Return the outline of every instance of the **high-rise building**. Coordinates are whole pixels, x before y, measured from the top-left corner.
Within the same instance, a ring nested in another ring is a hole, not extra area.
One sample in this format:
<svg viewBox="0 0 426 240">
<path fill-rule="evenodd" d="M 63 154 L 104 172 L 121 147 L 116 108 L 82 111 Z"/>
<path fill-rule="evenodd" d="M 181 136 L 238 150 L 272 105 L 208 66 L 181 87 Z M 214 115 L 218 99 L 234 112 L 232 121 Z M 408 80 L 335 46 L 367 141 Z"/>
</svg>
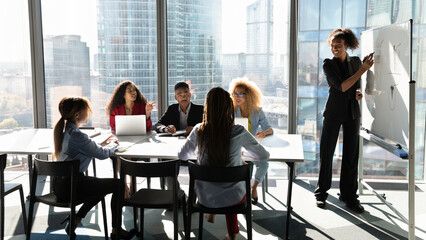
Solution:
<svg viewBox="0 0 426 240">
<path fill-rule="evenodd" d="M 138 1 L 134 1 L 98 0 L 98 60 L 99 82 L 99 90 L 106 93 L 103 106 L 106 106 L 110 96 L 117 85 L 125 80 L 133 81 L 140 89 L 142 93 L 150 102 L 157 99 L 157 53 L 156 36 L 157 32 L 156 27 L 156 0 Z M 156 119 L 156 112 L 153 112 L 152 118 Z"/>
<path fill-rule="evenodd" d="M 44 43 L 45 71 L 46 103 L 47 126 L 52 127 L 60 117 L 58 110 L 58 104 L 61 99 L 66 96 L 90 96 L 90 70 L 89 49 L 86 43 L 81 41 L 81 37 L 77 35 L 60 35 L 58 36 L 44 36 Z"/>
<path fill-rule="evenodd" d="M 222 76 L 220 68 L 221 45 L 222 9 L 221 0 L 200 1 L 170 0 L 167 4 L 168 38 L 168 46 L 169 104 L 174 103 L 174 85 L 178 82 L 184 81 L 190 85 L 192 94 L 192 101 L 198 104 L 203 104 L 208 92 L 212 87 L 221 86 Z"/>
<path fill-rule="evenodd" d="M 98 54 L 99 74 L 99 87 L 110 95 L 117 84 L 125 80 L 132 80 L 141 90 L 143 95 L 150 101 L 158 100 L 157 93 L 157 59 L 156 0 L 140 1 L 130 1 L 98 0 L 98 35 L 99 49 Z M 168 62 L 169 99 L 170 103 L 174 102 L 174 92 L 173 87 L 177 82 L 184 81 L 189 83 L 192 89 L 194 102 L 203 104 L 207 92 L 213 87 L 221 85 L 221 74 L 218 56 L 221 52 L 221 0 L 205 1 L 194 1 L 190 4 L 182 0 L 172 0 L 167 2 Z M 154 110 L 152 117 L 156 122 L 157 114 Z"/>
<path fill-rule="evenodd" d="M 258 0 L 247 7 L 247 36 L 246 73 L 250 78 L 252 80 L 256 82 L 260 89 L 266 92 L 270 92 L 274 91 L 273 86 L 273 69 L 272 65 L 273 55 L 273 4 L 272 6 L 273 0 Z"/>
</svg>

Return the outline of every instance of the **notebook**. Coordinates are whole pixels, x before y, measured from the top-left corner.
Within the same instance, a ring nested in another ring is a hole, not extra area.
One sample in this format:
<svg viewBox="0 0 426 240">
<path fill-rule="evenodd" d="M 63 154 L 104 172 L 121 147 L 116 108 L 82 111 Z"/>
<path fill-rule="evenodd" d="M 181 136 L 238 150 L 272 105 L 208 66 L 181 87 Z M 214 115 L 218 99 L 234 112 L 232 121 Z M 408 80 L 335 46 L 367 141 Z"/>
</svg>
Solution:
<svg viewBox="0 0 426 240">
<path fill-rule="evenodd" d="M 234 121 L 235 119 L 235 124 L 242 125 L 248 132 L 248 118 L 235 118 Z"/>
<path fill-rule="evenodd" d="M 140 135 L 146 135 L 146 116 L 144 115 L 117 115 L 116 117 L 115 115 L 116 128 L 116 132 L 115 132 L 117 136 L 121 136 Z"/>
</svg>

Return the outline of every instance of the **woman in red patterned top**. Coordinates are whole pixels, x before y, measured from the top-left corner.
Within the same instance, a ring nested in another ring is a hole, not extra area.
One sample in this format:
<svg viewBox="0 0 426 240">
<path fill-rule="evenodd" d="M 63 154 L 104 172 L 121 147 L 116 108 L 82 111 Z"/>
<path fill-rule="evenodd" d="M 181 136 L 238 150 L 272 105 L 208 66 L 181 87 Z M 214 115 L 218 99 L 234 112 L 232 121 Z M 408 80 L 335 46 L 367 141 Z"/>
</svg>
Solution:
<svg viewBox="0 0 426 240">
<path fill-rule="evenodd" d="M 149 103 L 145 97 L 142 94 L 137 86 L 131 81 L 124 81 L 117 86 L 112 94 L 111 98 L 108 104 L 106 109 L 110 119 L 110 126 L 112 131 L 115 131 L 115 115 L 146 115 L 146 126 L 147 132 L 151 130 L 152 125 L 151 116 L 151 111 L 153 110 L 153 106 L 156 102 Z"/>
</svg>

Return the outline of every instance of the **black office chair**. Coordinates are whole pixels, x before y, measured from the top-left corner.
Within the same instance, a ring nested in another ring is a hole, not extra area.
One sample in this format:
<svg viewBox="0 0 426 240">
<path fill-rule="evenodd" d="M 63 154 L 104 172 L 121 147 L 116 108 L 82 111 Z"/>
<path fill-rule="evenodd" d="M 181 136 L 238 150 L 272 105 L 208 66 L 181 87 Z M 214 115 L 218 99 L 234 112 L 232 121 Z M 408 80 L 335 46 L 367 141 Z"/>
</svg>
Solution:
<svg viewBox="0 0 426 240">
<path fill-rule="evenodd" d="M 252 174 L 253 166 L 251 162 L 242 166 L 230 167 L 218 167 L 202 166 L 188 161 L 190 181 L 189 189 L 187 222 L 186 233 L 186 239 L 190 240 L 191 224 L 191 217 L 194 212 L 199 212 L 199 235 L 197 239 L 202 239 L 204 213 L 215 214 L 245 214 L 246 216 L 248 240 L 252 240 L 252 219 L 251 212 L 252 208 L 251 197 L 251 185 L 250 183 Z M 246 201 L 240 205 L 221 208 L 209 208 L 200 204 L 196 200 L 195 185 L 195 181 L 202 181 L 218 183 L 238 182 L 243 181 L 245 182 L 246 192 Z"/>
<path fill-rule="evenodd" d="M 130 175 L 133 179 L 133 187 L 136 191 L 136 177 L 171 177 L 173 180 L 173 189 L 169 190 L 146 188 L 139 189 L 129 198 L 120 200 L 121 203 L 118 210 L 120 214 L 123 206 L 132 206 L 134 215 L 134 226 L 137 230 L 137 225 L 136 220 L 138 215 L 137 208 L 140 208 L 140 219 L 139 223 L 140 227 L 140 238 L 143 239 L 144 219 L 144 208 L 165 209 L 173 208 L 174 235 L 174 239 L 178 239 L 178 201 L 181 200 L 184 223 L 185 227 L 186 200 L 185 193 L 181 190 L 177 189 L 177 179 L 180 167 L 180 160 L 176 160 L 157 162 L 151 162 L 131 161 L 121 158 L 121 167 L 120 176 Z M 120 178 L 120 192 L 119 196 L 124 196 L 124 178 Z M 121 217 L 121 214 L 116 215 Z"/>
<path fill-rule="evenodd" d="M 23 191 L 22 184 L 16 183 L 5 183 L 4 180 L 4 170 L 6 166 L 7 156 L 7 154 L 1 154 L 0 157 L 0 198 L 1 196 L 0 203 L 1 207 L 0 212 L 0 220 L 1 224 L 0 229 L 1 227 L 0 239 L 2 240 L 4 239 L 4 235 L 5 213 L 5 196 L 17 190 L 19 190 L 20 197 L 21 201 L 22 214 L 25 233 L 27 232 L 27 222 L 25 205 Z"/>
<path fill-rule="evenodd" d="M 79 172 L 80 162 L 79 160 L 67 161 L 46 161 L 35 158 L 30 190 L 30 199 L 29 214 L 27 232 L 27 240 L 30 239 L 33 217 L 34 205 L 37 201 L 48 205 L 57 207 L 70 208 L 71 211 L 70 216 L 70 225 L 69 223 L 70 230 L 74 228 L 72 225 L 75 221 L 76 210 L 75 210 L 76 206 L 91 200 L 92 198 L 75 199 L 78 187 L 77 180 Z M 45 195 L 35 195 L 37 186 L 37 181 L 38 175 L 44 175 L 52 177 L 68 177 L 71 179 L 70 194 L 70 201 L 60 201 L 53 192 Z M 108 234 L 105 203 L 105 199 L 102 197 L 102 210 L 104 223 L 105 239 L 108 239 Z M 69 236 L 71 240 L 75 235 L 71 230 Z"/>
</svg>

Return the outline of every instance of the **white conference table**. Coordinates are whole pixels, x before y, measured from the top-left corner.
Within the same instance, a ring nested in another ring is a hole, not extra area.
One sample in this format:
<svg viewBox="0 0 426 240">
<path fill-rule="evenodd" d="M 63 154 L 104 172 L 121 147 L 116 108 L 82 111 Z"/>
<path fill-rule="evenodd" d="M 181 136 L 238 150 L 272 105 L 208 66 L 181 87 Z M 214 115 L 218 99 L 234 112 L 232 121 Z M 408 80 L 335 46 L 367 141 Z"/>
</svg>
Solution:
<svg viewBox="0 0 426 240">
<path fill-rule="evenodd" d="M 289 166 L 289 176 L 287 196 L 287 205 L 286 232 L 285 239 L 288 239 L 289 229 L 289 225 L 292 207 L 291 208 L 292 187 L 294 175 L 294 166 L 296 162 L 304 162 L 304 157 L 302 139 L 301 135 L 289 134 L 275 134 L 262 139 L 258 139 L 258 140 L 270 154 L 269 161 L 284 162 Z M 154 133 L 148 136 L 140 136 L 118 137 L 120 144 L 124 147 L 129 147 L 123 152 L 116 152 L 117 157 L 132 158 L 147 158 L 170 159 L 178 159 L 177 154 L 186 141 L 186 139 L 181 139 L 176 137 L 160 136 Z M 253 160 L 249 157 L 243 157 L 244 160 Z"/>
<path fill-rule="evenodd" d="M 177 153 L 184 144 L 186 140 L 182 138 L 161 136 L 153 132 L 145 136 L 122 136 L 118 137 L 120 146 L 127 149 L 123 152 L 116 152 L 116 157 L 133 158 L 147 158 L 170 159 L 177 159 Z M 294 175 L 294 166 L 296 162 L 304 162 L 304 157 L 302 139 L 301 135 L 291 134 L 275 134 L 259 140 L 259 141 L 271 155 L 269 161 L 282 162 L 287 164 L 289 168 L 289 176 L 287 196 L 287 208 L 286 231 L 285 239 L 288 239 L 289 229 L 289 225 L 292 207 L 291 208 L 292 187 Z M 0 153 L 7 154 L 21 154 L 28 155 L 28 164 L 31 177 L 32 161 L 32 155 L 51 155 L 54 150 L 53 145 L 53 129 L 27 129 L 0 136 Z M 105 138 L 106 131 L 100 136 L 93 139 L 98 142 Z M 247 155 L 244 160 L 251 160 Z"/>
</svg>

